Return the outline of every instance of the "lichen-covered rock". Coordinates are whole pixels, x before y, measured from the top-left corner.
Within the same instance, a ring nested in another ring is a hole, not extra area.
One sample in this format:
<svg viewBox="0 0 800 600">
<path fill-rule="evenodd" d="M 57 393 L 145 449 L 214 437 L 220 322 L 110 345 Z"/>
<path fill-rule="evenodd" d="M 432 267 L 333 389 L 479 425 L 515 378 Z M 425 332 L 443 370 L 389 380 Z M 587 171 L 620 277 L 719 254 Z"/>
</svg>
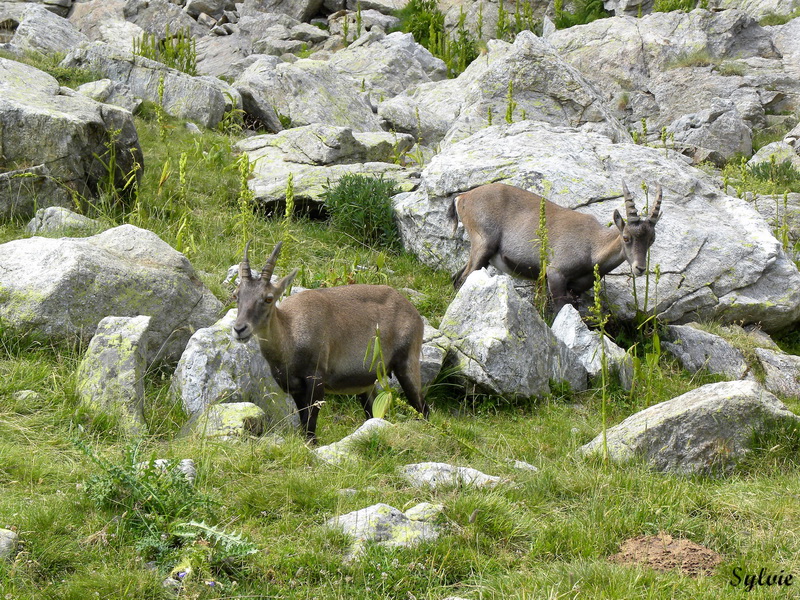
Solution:
<svg viewBox="0 0 800 600">
<path fill-rule="evenodd" d="M 444 314 L 439 330 L 450 339 L 453 357 L 461 376 L 479 391 L 506 396 L 532 397 L 549 393 L 550 380 L 569 383 L 575 391 L 586 389 L 587 373 L 575 354 L 554 336 L 532 305 L 522 299 L 515 289 L 511 278 L 506 275 L 490 276 L 485 268 L 471 273 Z"/>
<path fill-rule="evenodd" d="M 354 131 L 382 131 L 380 120 L 360 91 L 360 84 L 325 62 L 311 59 L 302 59 L 292 63 L 258 60 L 242 72 L 233 84 L 243 96 L 251 101 L 270 104 L 278 115 L 295 127 L 317 123 L 350 128 Z M 244 109 L 249 112 L 249 104 L 245 100 Z"/>
<path fill-rule="evenodd" d="M 284 201 L 289 177 L 292 176 L 295 204 L 299 210 L 319 210 L 325 189 L 346 174 L 358 174 L 374 177 L 384 176 L 395 181 L 401 190 L 406 191 L 415 188 L 417 174 L 391 162 L 393 156 L 411 148 L 414 142 L 409 135 L 384 132 L 358 133 L 347 127 L 314 124 L 282 131 L 278 134 L 256 136 L 237 143 L 237 149 L 247 153 L 250 163 L 254 164 L 253 177 L 248 183 L 257 201 L 269 207 L 275 206 Z"/>
<path fill-rule="evenodd" d="M 455 466 L 446 463 L 430 462 L 405 465 L 400 468 L 400 473 L 412 486 L 421 488 L 426 487 L 433 489 L 458 486 L 482 488 L 492 488 L 502 482 L 500 477 L 488 475 L 472 468 Z"/>
<path fill-rule="evenodd" d="M 38 205 L 47 204 L 53 207 L 64 207 L 73 205 L 69 189 L 62 185 L 53 177 L 45 163 L 36 166 L 0 173 L 0 218 L 10 218 L 20 216 L 30 216 Z"/>
<path fill-rule="evenodd" d="M 322 461 L 329 464 L 336 464 L 347 461 L 352 460 L 356 457 L 354 449 L 359 443 L 375 434 L 377 432 L 388 427 L 391 427 L 391 423 L 382 419 L 373 418 L 367 420 L 357 429 L 351 434 L 332 444 L 315 448 L 314 453 L 317 458 Z"/>
<path fill-rule="evenodd" d="M 784 141 L 778 141 L 766 145 L 759 149 L 746 164 L 751 168 L 757 165 L 775 163 L 779 165 L 787 162 L 796 169 L 800 171 L 800 157 L 794 147 Z"/>
<path fill-rule="evenodd" d="M 127 0 L 86 0 L 74 4 L 68 18 L 71 23 L 91 40 L 103 42 L 127 51 L 132 51 L 134 44 L 134 40 L 141 39 L 144 29 L 138 25 L 126 20 L 125 11 Z"/>
<path fill-rule="evenodd" d="M 415 42 L 412 34 L 397 32 L 388 35 L 376 31 L 360 38 L 346 48 L 335 53 L 328 62 L 334 67 L 357 81 L 363 81 L 363 86 L 376 99 L 393 97 L 414 86 L 426 82 L 442 80 L 447 77 L 447 67 L 441 59 L 435 57 L 425 48 Z"/>
<path fill-rule="evenodd" d="M 78 86 L 77 92 L 90 98 L 96 101 L 115 105 L 134 113 L 138 110 L 142 103 L 141 99 L 134 96 L 131 90 L 127 85 L 120 83 L 116 83 L 109 79 L 101 79 Z"/>
<path fill-rule="evenodd" d="M 578 311 L 571 305 L 567 304 L 560 311 L 553 322 L 551 329 L 554 335 L 576 354 L 578 358 L 592 378 L 598 377 L 602 373 L 603 352 L 609 373 L 616 373 L 625 389 L 630 390 L 632 385 L 633 377 L 632 361 L 626 352 L 605 335 L 602 339 L 602 347 L 600 332 L 590 330 L 583 321 Z"/>
<path fill-rule="evenodd" d="M 194 121 L 206 127 L 215 127 L 221 120 L 225 110 L 226 100 L 219 87 L 204 80 L 170 68 L 160 63 L 101 42 L 85 42 L 72 49 L 61 63 L 62 66 L 86 69 L 97 72 L 117 83 L 128 85 L 133 95 L 153 103 L 160 103 L 166 112 L 176 117 Z M 158 89 L 162 75 L 164 84 L 163 101 L 160 102 Z"/>
<path fill-rule="evenodd" d="M 144 433 L 146 427 L 142 410 L 144 399 L 144 377 L 147 369 L 146 336 L 151 320 L 149 316 L 126 317 L 109 316 L 101 320 L 76 373 L 78 397 L 86 404 L 98 411 L 108 412 L 120 418 L 123 428 L 134 434 Z"/>
<path fill-rule="evenodd" d="M 800 357 L 764 348 L 756 348 L 755 353 L 765 373 L 764 385 L 772 393 L 794 398 L 800 398 Z"/>
<path fill-rule="evenodd" d="M 326 525 L 331 528 L 338 528 L 355 540 L 350 556 L 357 556 L 362 552 L 365 544 L 369 542 L 391 547 L 408 547 L 424 541 L 435 540 L 438 536 L 438 531 L 434 523 L 430 522 L 431 516 L 436 517 L 431 510 L 420 511 L 413 507 L 409 511 L 415 519 L 411 518 L 399 510 L 389 505 L 381 503 L 356 511 L 335 517 L 327 521 Z M 426 520 L 419 520 L 420 512 L 425 512 Z"/>
<path fill-rule="evenodd" d="M 58 53 L 66 53 L 75 46 L 87 39 L 75 26 L 65 19 L 55 14 L 40 4 L 33 4 L 29 3 L 22 17 L 11 43 L 24 51 L 52 55 Z"/>
<path fill-rule="evenodd" d="M 265 411 L 258 406 L 250 402 L 230 402 L 210 405 L 202 412 L 195 415 L 184 428 L 183 434 L 191 433 L 206 438 L 211 438 L 223 441 L 238 439 L 245 437 L 260 437 L 266 433 L 270 427 Z"/>
<path fill-rule="evenodd" d="M 91 237 L 53 239 L 37 237 L 17 240 L 0 245 L 0 317 L 7 328 L 22 333 L 29 333 L 53 341 L 69 341 L 79 338 L 87 341 L 94 335 L 98 322 L 108 315 L 127 316 L 151 315 L 147 347 L 148 361 L 177 362 L 192 332 L 213 323 L 222 305 L 201 282 L 187 259 L 151 232 L 131 225 L 123 225 Z"/>
<path fill-rule="evenodd" d="M 681 474 L 723 472 L 733 467 L 736 460 L 747 452 L 754 432 L 780 421 L 800 421 L 783 403 L 753 380 L 708 384 L 677 397 L 650 407 L 629 417 L 606 432 L 609 458 L 620 462 L 639 457 L 644 458 L 656 470 Z M 602 433 L 580 449 L 583 454 L 602 454 Z"/>
<path fill-rule="evenodd" d="M 18 538 L 18 534 L 14 531 L 7 529 L 0 529 L 0 560 L 9 560 L 13 558 L 16 553 Z"/>
<path fill-rule="evenodd" d="M 176 368 L 170 389 L 170 394 L 181 401 L 187 414 L 195 416 L 207 410 L 210 406 L 220 403 L 253 403 L 263 411 L 266 424 L 272 427 L 296 427 L 300 423 L 293 399 L 280 388 L 272 376 L 268 363 L 261 353 L 255 337 L 244 343 L 232 340 L 230 332 L 237 313 L 237 309 L 231 309 L 224 317 L 209 327 L 198 329 L 189 340 Z"/>
<path fill-rule="evenodd" d="M 129 112 L 113 106 L 96 102 L 60 85 L 55 78 L 33 67 L 0 57 L 0 130 L 2 134 L 2 160 L 4 165 L 43 165 L 34 175 L 52 179 L 53 187 L 63 189 L 53 197 L 46 193 L 48 189 L 26 181 L 28 170 L 22 170 L 0 180 L 0 202 L 7 196 L 14 206 L 0 203 L 0 214 L 31 217 L 35 209 L 55 205 L 65 206 L 64 198 L 70 188 L 84 195 L 94 195 L 99 181 L 109 176 L 106 166 L 108 148 L 113 142 L 118 169 L 114 175 L 121 188 L 132 172 L 135 164 L 143 165 L 143 158 L 132 116 Z M 13 194 L 29 185 L 33 189 L 21 198 L 14 198 Z M 111 132 L 117 130 L 118 134 L 112 139 Z"/>
<path fill-rule="evenodd" d="M 507 113 L 509 82 L 513 85 L 512 95 L 516 108 L 511 116 L 514 121 L 528 119 L 601 131 L 617 141 L 630 140 L 629 134 L 610 113 L 597 93 L 578 71 L 563 60 L 550 44 L 528 31 L 522 31 L 512 45 L 495 39 L 488 44 L 489 52 L 471 63 L 463 73 L 453 80 L 421 84 L 379 105 L 378 112 L 398 130 L 422 136 L 425 145 L 434 145 L 442 141 L 449 144 L 463 139 L 488 125 L 490 110 L 498 122 Z"/>
<path fill-rule="evenodd" d="M 508 126 L 492 126 L 442 151 L 423 169 L 421 186 L 413 193 L 396 196 L 393 203 L 403 244 L 426 264 L 453 272 L 465 265 L 469 246 L 461 227 L 455 236 L 446 214 L 454 196 L 482 184 L 499 181 L 533 191 L 562 206 L 594 215 L 600 223 L 609 223 L 615 209 L 624 210 L 620 185 L 626 180 L 640 209 L 647 203 L 640 184 L 645 183 L 651 195 L 660 184 L 663 188 L 663 204 L 650 259 L 651 267 L 660 266 L 661 278 L 649 277 L 649 299 L 658 299 L 655 309 L 660 319 L 669 322 L 714 319 L 729 322 L 761 323 L 767 332 L 790 326 L 800 318 L 800 274 L 760 215 L 744 200 L 725 195 L 708 175 L 653 148 L 632 144 L 613 144 L 608 138 L 571 129 L 526 121 Z M 636 306 L 629 266 L 624 263 L 604 277 L 607 296 L 616 316 L 625 319 L 634 317 Z M 644 294 L 638 293 L 639 310 L 644 310 Z M 646 310 L 654 309 L 652 301 Z"/>
<path fill-rule="evenodd" d="M 98 221 L 73 212 L 68 209 L 61 207 L 51 207 L 39 209 L 34 217 L 26 226 L 26 231 L 34 234 L 42 232 L 77 231 L 95 231 L 101 228 L 101 224 Z"/>
<path fill-rule="evenodd" d="M 667 133 L 673 135 L 676 143 L 707 149 L 716 153 L 723 163 L 736 155 L 750 156 L 752 152 L 752 134 L 751 129 L 740 115 L 733 101 L 716 98 L 712 102 L 711 107 L 695 113 L 685 115 L 670 124 L 667 128 Z"/>
<path fill-rule="evenodd" d="M 667 327 L 665 339 L 662 343 L 663 348 L 678 358 L 683 368 L 693 373 L 703 369 L 713 374 L 721 374 L 734 380 L 743 378 L 749 369 L 742 353 L 722 337 L 703 331 L 690 324 L 688 325 L 672 325 Z"/>
</svg>

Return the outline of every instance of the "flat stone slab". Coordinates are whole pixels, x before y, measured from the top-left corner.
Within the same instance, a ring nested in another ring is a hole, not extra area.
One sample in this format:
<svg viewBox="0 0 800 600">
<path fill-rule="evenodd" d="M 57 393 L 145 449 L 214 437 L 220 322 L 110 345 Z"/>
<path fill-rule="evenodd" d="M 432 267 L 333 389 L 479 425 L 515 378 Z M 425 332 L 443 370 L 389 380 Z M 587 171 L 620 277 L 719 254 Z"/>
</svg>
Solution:
<svg viewBox="0 0 800 600">
<path fill-rule="evenodd" d="M 454 466 L 446 463 L 432 462 L 415 463 L 401 467 L 400 472 L 412 486 L 421 488 L 426 487 L 437 489 L 441 487 L 466 486 L 492 488 L 502 482 L 501 478 L 485 474 L 473 468 Z"/>
</svg>

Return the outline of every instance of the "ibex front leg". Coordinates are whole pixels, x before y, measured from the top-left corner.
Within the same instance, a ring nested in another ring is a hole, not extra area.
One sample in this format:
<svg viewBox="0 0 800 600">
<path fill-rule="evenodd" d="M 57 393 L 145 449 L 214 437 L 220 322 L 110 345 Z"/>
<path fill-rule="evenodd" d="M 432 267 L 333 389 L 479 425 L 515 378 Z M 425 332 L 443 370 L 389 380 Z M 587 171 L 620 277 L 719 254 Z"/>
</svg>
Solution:
<svg viewBox="0 0 800 600">
<path fill-rule="evenodd" d="M 309 443 L 316 444 L 316 427 L 317 419 L 321 403 L 324 398 L 324 385 L 323 378 L 318 375 L 311 375 L 306 378 L 304 388 L 293 395 L 299 414 L 301 426 Z"/>
</svg>

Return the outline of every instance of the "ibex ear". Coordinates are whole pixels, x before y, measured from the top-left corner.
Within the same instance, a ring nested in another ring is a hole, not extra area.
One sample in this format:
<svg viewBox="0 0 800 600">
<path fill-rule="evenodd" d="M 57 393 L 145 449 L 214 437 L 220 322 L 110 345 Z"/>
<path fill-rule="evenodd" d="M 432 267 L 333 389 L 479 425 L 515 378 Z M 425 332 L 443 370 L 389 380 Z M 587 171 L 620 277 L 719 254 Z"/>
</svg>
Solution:
<svg viewBox="0 0 800 600">
<path fill-rule="evenodd" d="M 275 289 L 275 295 L 278 299 L 286 290 L 291 284 L 298 272 L 298 270 L 296 267 L 291 273 L 284 277 L 274 284 Z"/>
<path fill-rule="evenodd" d="M 626 224 L 618 210 L 615 210 L 613 216 L 614 222 L 620 231 L 622 233 Z"/>
</svg>

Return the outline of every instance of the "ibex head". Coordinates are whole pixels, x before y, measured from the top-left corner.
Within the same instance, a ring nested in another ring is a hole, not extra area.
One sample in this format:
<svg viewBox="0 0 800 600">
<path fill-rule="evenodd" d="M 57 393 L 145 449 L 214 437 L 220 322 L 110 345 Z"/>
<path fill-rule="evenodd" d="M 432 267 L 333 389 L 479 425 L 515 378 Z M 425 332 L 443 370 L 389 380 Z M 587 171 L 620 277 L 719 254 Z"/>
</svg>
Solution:
<svg viewBox="0 0 800 600">
<path fill-rule="evenodd" d="M 613 219 L 620 232 L 622 240 L 622 248 L 625 258 L 630 264 L 635 276 L 640 276 L 645 273 L 647 266 L 647 252 L 655 239 L 655 226 L 660 216 L 660 209 L 662 198 L 662 187 L 658 187 L 654 205 L 649 217 L 645 218 L 640 217 L 637 211 L 631 195 L 623 180 L 622 186 L 625 199 L 627 222 L 622 218 L 618 210 L 614 211 Z"/>
<path fill-rule="evenodd" d="M 298 270 L 294 269 L 291 273 L 273 284 L 271 279 L 282 244 L 280 241 L 275 247 L 263 268 L 260 279 L 252 277 L 248 257 L 249 242 L 248 240 L 239 269 L 240 282 L 234 294 L 237 301 L 238 311 L 237 318 L 233 326 L 233 337 L 241 341 L 247 341 L 255 332 L 266 326 L 274 313 L 277 302 L 296 276 Z"/>
</svg>

